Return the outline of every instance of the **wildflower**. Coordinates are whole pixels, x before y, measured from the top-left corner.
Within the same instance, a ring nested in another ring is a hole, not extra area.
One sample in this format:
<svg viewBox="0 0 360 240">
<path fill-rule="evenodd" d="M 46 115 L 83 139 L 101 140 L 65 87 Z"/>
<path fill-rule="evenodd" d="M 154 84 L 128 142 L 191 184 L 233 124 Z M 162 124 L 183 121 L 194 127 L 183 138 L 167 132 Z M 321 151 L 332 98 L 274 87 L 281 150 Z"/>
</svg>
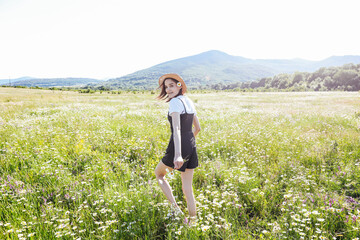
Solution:
<svg viewBox="0 0 360 240">
<path fill-rule="evenodd" d="M 311 213 L 312 212 L 305 212 L 304 215 L 305 217 L 309 217 Z"/>
<path fill-rule="evenodd" d="M 210 226 L 205 225 L 203 226 L 202 226 L 201 230 L 204 232 L 208 230 L 210 227 Z"/>
<path fill-rule="evenodd" d="M 273 225 L 273 232 L 275 232 L 275 233 L 281 230 L 281 229 L 278 223 L 276 221 Z"/>
<path fill-rule="evenodd" d="M 322 222 L 326 220 L 322 218 L 321 218 L 316 219 L 320 222 Z"/>
<path fill-rule="evenodd" d="M 170 171 L 168 175 L 170 179 L 173 179 L 175 175 L 173 170 L 172 172 L 171 170 L 171 173 Z"/>
</svg>

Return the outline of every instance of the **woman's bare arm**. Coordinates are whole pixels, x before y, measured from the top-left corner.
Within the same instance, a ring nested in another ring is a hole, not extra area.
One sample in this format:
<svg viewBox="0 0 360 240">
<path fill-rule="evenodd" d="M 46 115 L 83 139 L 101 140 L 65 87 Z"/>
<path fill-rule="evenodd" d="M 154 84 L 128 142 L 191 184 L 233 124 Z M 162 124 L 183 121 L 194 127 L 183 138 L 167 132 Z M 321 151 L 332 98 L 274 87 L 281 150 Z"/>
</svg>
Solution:
<svg viewBox="0 0 360 240">
<path fill-rule="evenodd" d="M 174 148 L 174 169 L 178 169 L 181 168 L 184 162 L 183 162 L 181 150 L 181 134 L 180 117 L 180 113 L 176 112 L 172 112 L 174 113 L 171 113 L 173 129 Z"/>
<path fill-rule="evenodd" d="M 193 128 L 193 133 L 195 137 L 200 131 L 201 130 L 199 121 L 196 115 L 194 115 L 193 122 L 194 127 Z"/>
</svg>

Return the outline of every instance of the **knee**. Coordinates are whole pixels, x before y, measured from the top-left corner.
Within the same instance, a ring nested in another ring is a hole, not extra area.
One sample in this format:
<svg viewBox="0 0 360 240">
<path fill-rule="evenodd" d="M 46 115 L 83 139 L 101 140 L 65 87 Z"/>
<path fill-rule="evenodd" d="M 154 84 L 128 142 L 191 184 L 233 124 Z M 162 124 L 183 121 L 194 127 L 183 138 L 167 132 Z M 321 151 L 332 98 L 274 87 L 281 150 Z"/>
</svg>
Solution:
<svg viewBox="0 0 360 240">
<path fill-rule="evenodd" d="M 162 179 L 164 176 L 163 172 L 162 174 L 158 169 L 155 169 L 155 172 L 154 170 L 156 178 L 158 179 Z"/>
</svg>

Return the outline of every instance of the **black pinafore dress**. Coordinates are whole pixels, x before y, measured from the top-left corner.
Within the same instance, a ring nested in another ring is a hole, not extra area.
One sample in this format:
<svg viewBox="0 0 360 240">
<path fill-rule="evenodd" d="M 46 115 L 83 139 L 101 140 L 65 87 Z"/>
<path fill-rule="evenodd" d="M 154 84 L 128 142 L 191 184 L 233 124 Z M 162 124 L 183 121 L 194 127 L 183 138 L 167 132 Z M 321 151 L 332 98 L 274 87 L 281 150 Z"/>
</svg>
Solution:
<svg viewBox="0 0 360 240">
<path fill-rule="evenodd" d="M 178 98 L 182 103 L 184 107 L 185 113 L 180 114 L 180 120 L 181 142 L 181 152 L 184 163 L 182 167 L 178 170 L 184 172 L 186 168 L 191 169 L 198 167 L 198 158 L 196 148 L 196 143 L 194 135 L 192 131 L 192 127 L 194 115 L 193 113 L 187 113 L 185 105 L 182 100 Z M 172 132 L 169 143 L 162 161 L 165 165 L 169 167 L 174 168 L 174 162 L 173 164 L 174 159 L 175 145 L 174 147 L 173 133 L 172 118 L 168 113 L 168 119 L 170 123 L 171 132 Z"/>
</svg>

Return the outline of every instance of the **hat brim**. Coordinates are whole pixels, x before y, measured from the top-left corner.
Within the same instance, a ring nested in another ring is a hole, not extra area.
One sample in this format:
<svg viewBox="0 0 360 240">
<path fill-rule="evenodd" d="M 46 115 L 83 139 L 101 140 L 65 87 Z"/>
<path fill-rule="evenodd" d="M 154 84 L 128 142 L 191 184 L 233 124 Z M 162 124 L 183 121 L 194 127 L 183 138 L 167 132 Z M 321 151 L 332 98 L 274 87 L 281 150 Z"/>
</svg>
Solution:
<svg viewBox="0 0 360 240">
<path fill-rule="evenodd" d="M 180 82 L 182 87 L 182 91 L 183 95 L 187 90 L 187 87 L 183 79 L 177 74 L 170 73 L 172 74 L 166 74 L 160 77 L 159 80 L 159 87 L 161 87 L 165 80 L 170 78 L 173 79 L 174 79 Z"/>
</svg>

